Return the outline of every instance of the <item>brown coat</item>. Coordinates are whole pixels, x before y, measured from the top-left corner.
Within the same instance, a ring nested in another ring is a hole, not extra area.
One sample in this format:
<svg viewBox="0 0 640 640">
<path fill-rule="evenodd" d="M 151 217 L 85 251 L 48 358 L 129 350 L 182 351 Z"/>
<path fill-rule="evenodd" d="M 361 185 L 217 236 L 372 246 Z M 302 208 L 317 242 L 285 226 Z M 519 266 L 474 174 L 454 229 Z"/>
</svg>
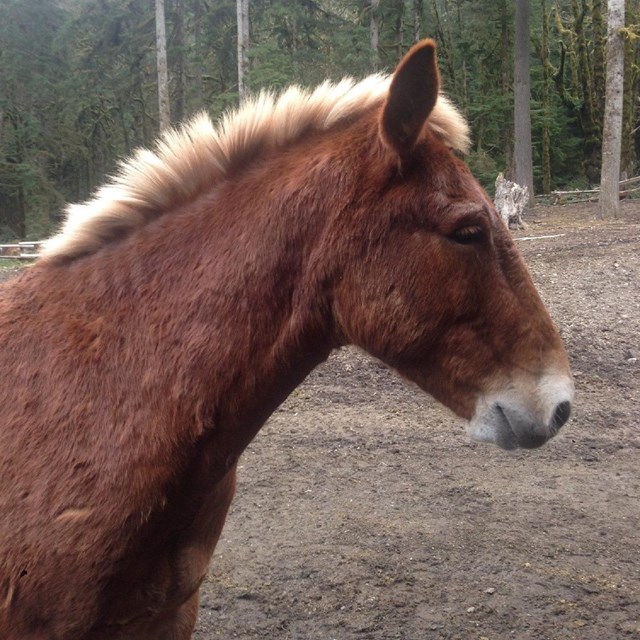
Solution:
<svg viewBox="0 0 640 640">
<path fill-rule="evenodd" d="M 197 610 L 197 595 L 233 495 L 236 461 L 268 416 L 332 349 L 351 342 L 374 354 L 471 422 L 474 435 L 507 448 L 537 446 L 552 436 L 567 418 L 572 391 L 564 349 L 506 229 L 464 164 L 448 148 L 466 146 L 466 124 L 439 92 L 434 45 L 426 40 L 409 53 L 391 80 L 324 88 L 313 94 L 292 93 L 276 102 L 264 96 L 215 130 L 203 120 L 162 140 L 156 154 L 141 151 L 93 201 L 69 210 L 69 221 L 40 261 L 0 290 L 0 370 L 5 372 L 0 389 L 0 632 L 2 640 L 142 638 L 190 638 Z"/>
</svg>

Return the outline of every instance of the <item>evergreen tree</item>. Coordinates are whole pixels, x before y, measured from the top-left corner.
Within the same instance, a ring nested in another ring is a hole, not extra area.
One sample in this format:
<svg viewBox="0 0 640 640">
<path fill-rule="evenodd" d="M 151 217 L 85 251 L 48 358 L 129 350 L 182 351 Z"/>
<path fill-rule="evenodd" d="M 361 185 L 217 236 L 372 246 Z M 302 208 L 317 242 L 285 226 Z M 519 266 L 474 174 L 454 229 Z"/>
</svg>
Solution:
<svg viewBox="0 0 640 640">
<path fill-rule="evenodd" d="M 515 98 L 514 102 L 515 108 L 514 116 L 515 130 L 514 134 L 515 144 L 515 182 L 523 187 L 527 187 L 530 199 L 534 197 L 533 180 L 533 167 L 531 137 L 531 119 L 530 104 L 531 100 L 530 75 L 529 0 L 516 0 L 515 51 L 515 79 L 514 88 Z"/>
<path fill-rule="evenodd" d="M 146 0 L 4 0 L 0 5 L 0 238 L 43 237 L 56 222 L 64 201 L 84 200 L 115 168 L 120 158 L 152 143 L 160 129 L 154 5 Z M 244 81 L 252 91 L 298 83 L 308 86 L 348 76 L 360 78 L 374 71 L 390 72 L 418 36 L 432 36 L 437 40 L 443 87 L 470 120 L 474 145 L 467 161 L 482 183 L 491 190 L 499 170 L 513 176 L 514 122 L 514 5 L 505 0 L 250 0 L 251 34 Z M 537 55 L 530 58 L 531 126 L 534 188 L 542 191 L 599 182 L 604 100 L 604 0 L 546 0 L 530 4 L 530 44 Z M 215 117 L 239 102 L 237 0 L 165 0 L 169 105 L 177 121 L 204 108 Z M 625 42 L 625 79 L 623 99 L 623 170 L 635 175 L 640 141 L 638 122 L 640 43 L 631 36 Z M 640 0 L 627 0 L 628 30 L 632 32 L 640 14 Z"/>
</svg>

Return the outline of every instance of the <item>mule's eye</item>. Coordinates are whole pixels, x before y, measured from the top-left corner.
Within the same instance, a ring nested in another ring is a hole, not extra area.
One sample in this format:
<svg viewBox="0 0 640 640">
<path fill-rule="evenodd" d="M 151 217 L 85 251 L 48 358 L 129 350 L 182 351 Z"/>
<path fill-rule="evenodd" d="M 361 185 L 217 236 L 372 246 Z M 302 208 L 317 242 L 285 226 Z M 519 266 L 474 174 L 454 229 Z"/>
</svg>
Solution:
<svg viewBox="0 0 640 640">
<path fill-rule="evenodd" d="M 450 239 L 457 243 L 466 245 L 477 243 L 483 240 L 485 236 L 485 231 L 480 225 L 469 225 L 468 226 L 464 226 L 457 229 L 451 234 Z"/>
</svg>

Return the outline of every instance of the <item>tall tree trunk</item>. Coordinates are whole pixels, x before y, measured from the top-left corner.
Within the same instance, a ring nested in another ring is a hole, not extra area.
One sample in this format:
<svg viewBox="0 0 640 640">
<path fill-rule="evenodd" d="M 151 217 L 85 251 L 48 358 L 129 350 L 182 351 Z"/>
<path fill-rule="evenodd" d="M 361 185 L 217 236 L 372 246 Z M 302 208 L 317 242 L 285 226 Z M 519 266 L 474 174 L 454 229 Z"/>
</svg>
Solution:
<svg viewBox="0 0 640 640">
<path fill-rule="evenodd" d="M 634 142 L 635 130 L 637 126 L 636 119 L 638 100 L 638 93 L 637 56 L 638 50 L 636 40 L 631 37 L 625 37 L 624 85 L 622 145 L 621 156 L 621 177 L 634 175 L 634 164 L 637 157 Z M 638 1 L 626 5 L 625 12 L 625 21 L 627 25 L 635 25 L 638 21 Z"/>
<path fill-rule="evenodd" d="M 371 65 L 374 71 L 377 71 L 380 65 L 379 46 L 379 28 L 378 11 L 380 0 L 370 0 L 369 6 L 370 16 L 369 26 L 370 36 L 371 60 Z"/>
<path fill-rule="evenodd" d="M 169 94 L 168 87 L 168 76 L 166 46 L 166 35 L 165 12 L 164 0 L 155 0 L 156 12 L 156 42 L 157 64 L 158 88 L 159 110 L 159 118 L 160 130 L 168 129 L 170 125 Z"/>
<path fill-rule="evenodd" d="M 27 213 L 25 193 L 24 187 L 21 184 L 18 190 L 18 213 L 16 217 L 16 232 L 19 240 L 24 240 L 26 237 L 26 221 Z"/>
<path fill-rule="evenodd" d="M 531 204 L 534 198 L 531 129 L 530 100 L 531 95 L 530 86 L 530 52 L 529 29 L 529 0 L 516 0 L 515 19 L 515 38 L 514 51 L 515 55 L 514 108 L 515 172 L 515 182 L 528 188 Z"/>
<path fill-rule="evenodd" d="M 605 54 L 606 46 L 605 42 L 606 30 L 605 20 L 603 14 L 603 0 L 593 0 L 592 7 L 593 53 L 593 84 L 594 106 L 594 120 L 597 124 L 598 129 L 601 129 L 603 125 L 605 86 Z"/>
<path fill-rule="evenodd" d="M 624 0 L 608 0 L 608 26 L 606 60 L 606 83 L 605 112 L 602 151 L 601 185 L 599 201 L 599 217 L 612 216 L 616 219 L 620 214 L 619 190 L 623 95 L 624 63 L 624 39 L 625 13 Z"/>
<path fill-rule="evenodd" d="M 118 109 L 119 123 L 121 128 L 124 145 L 125 153 L 128 157 L 132 152 L 129 133 L 125 117 L 125 106 L 122 99 L 118 98 Z"/>
<path fill-rule="evenodd" d="M 509 37 L 509 17 L 508 4 L 507 0 L 502 0 L 501 15 L 501 56 L 502 62 L 501 89 L 505 107 L 504 107 L 506 113 L 507 109 L 507 105 L 511 105 L 512 94 L 511 73 L 511 53 Z M 511 120 L 511 114 L 507 115 L 505 112 L 505 125 L 503 129 L 503 148 L 505 163 L 505 172 L 508 179 L 513 179 L 513 128 Z"/>
<path fill-rule="evenodd" d="M 543 106 L 542 141 L 542 171 L 543 193 L 546 194 L 550 193 L 551 187 L 551 169 L 550 146 L 550 90 L 549 86 L 551 73 L 550 74 L 551 65 L 549 59 L 549 18 L 546 0 L 542 0 L 543 25 L 541 58 L 543 69 L 543 85 L 542 100 Z"/>
<path fill-rule="evenodd" d="M 456 87 L 456 67 L 453 58 L 454 52 L 451 43 L 451 35 L 449 27 L 445 33 L 443 22 L 441 19 L 437 0 L 432 0 L 432 4 L 435 20 L 435 32 L 439 41 L 439 58 L 446 68 L 452 87 Z"/>
<path fill-rule="evenodd" d="M 421 29 L 423 10 L 423 0 L 413 0 L 413 42 L 418 42 L 421 38 Z"/>
<path fill-rule="evenodd" d="M 395 0 L 394 4 L 395 16 L 396 48 L 396 56 L 399 61 L 404 53 L 404 14 L 405 4 L 404 0 Z"/>
<path fill-rule="evenodd" d="M 176 82 L 175 87 L 175 111 L 174 116 L 177 122 L 183 121 L 186 113 L 186 83 L 185 60 L 185 33 L 184 29 L 185 7 L 185 0 L 176 0 L 175 19 L 175 78 Z"/>
<path fill-rule="evenodd" d="M 584 136 L 584 164 L 585 174 L 590 184 L 597 182 L 601 160 L 600 156 L 601 150 L 601 128 L 598 123 L 597 116 L 596 97 L 594 87 L 594 72 L 591 66 L 594 62 L 589 54 L 585 21 L 588 19 L 587 10 L 588 12 L 587 0 L 581 0 L 580 5 L 577 0 L 572 0 L 572 5 L 575 21 L 575 26 L 579 82 L 582 89 L 582 106 L 580 115 Z"/>
<path fill-rule="evenodd" d="M 26 234 L 26 201 L 24 185 L 26 181 L 22 180 L 18 186 L 16 195 L 17 205 L 12 211 L 9 216 L 8 225 L 14 235 L 20 239 L 24 239 Z M 26 164 L 27 152 L 24 137 L 25 128 L 23 119 L 19 109 L 11 109 L 7 114 L 9 121 L 12 126 L 15 143 L 14 160 L 15 164 L 20 165 Z"/>
<path fill-rule="evenodd" d="M 246 98 L 248 91 L 246 80 L 249 66 L 248 54 L 249 42 L 249 0 L 236 0 L 237 16 L 238 68 L 238 90 L 240 101 Z"/>
<path fill-rule="evenodd" d="M 203 109 L 204 99 L 203 79 L 202 70 L 203 65 L 202 46 L 202 17 L 203 13 L 202 4 L 202 0 L 194 0 L 194 26 L 193 30 L 195 62 L 194 71 L 194 80 L 196 100 L 196 109 Z"/>
</svg>

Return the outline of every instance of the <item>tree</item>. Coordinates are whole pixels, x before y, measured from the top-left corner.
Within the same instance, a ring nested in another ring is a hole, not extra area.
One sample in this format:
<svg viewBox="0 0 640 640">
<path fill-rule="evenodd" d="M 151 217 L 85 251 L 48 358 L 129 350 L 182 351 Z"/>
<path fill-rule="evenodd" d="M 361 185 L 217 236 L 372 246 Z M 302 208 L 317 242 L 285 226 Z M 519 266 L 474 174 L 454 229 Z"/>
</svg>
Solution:
<svg viewBox="0 0 640 640">
<path fill-rule="evenodd" d="M 561 38 L 561 53 L 559 69 L 554 77 L 557 90 L 565 106 L 577 119 L 580 129 L 584 172 L 589 184 L 598 182 L 601 162 L 602 131 L 604 83 L 604 70 L 603 49 L 604 28 L 601 0 L 570 0 L 570 17 L 563 18 L 562 12 L 556 7 L 556 26 Z M 564 76 L 565 61 L 569 64 L 571 76 L 570 87 L 566 88 Z"/>
<path fill-rule="evenodd" d="M 514 56 L 515 60 L 514 71 L 514 141 L 515 179 L 516 183 L 527 187 L 531 201 L 533 197 L 534 191 L 533 184 L 533 169 L 531 131 L 531 118 L 530 103 L 531 99 L 530 76 L 529 2 L 529 0 L 516 0 Z"/>
<path fill-rule="evenodd" d="M 499 21 L 500 27 L 501 63 L 501 91 L 503 96 L 511 98 L 512 89 L 511 86 L 511 75 L 509 29 L 509 9 L 508 0 L 502 0 L 500 10 L 500 17 Z M 502 139 L 504 158 L 504 165 L 508 175 L 513 175 L 513 129 L 511 121 L 505 122 L 502 135 Z M 511 113 L 505 114 L 505 121 L 507 116 L 511 120 Z"/>
<path fill-rule="evenodd" d="M 185 0 L 176 0 L 175 6 L 174 33 L 175 60 L 174 64 L 175 74 L 175 88 L 174 117 L 177 122 L 181 122 L 184 118 L 187 111 L 186 102 L 185 33 L 185 12 L 186 14 Z"/>
<path fill-rule="evenodd" d="M 633 32 L 638 29 L 631 26 L 630 31 L 625 39 L 623 116 L 622 150 L 621 155 L 621 178 L 634 176 L 638 153 L 637 152 L 640 148 L 640 130 L 637 125 L 640 83 L 638 56 L 640 45 Z M 633 0 L 625 4 L 625 21 L 627 25 L 637 25 L 640 21 L 640 0 Z"/>
<path fill-rule="evenodd" d="M 371 50 L 371 65 L 374 70 L 378 69 L 380 64 L 379 47 L 379 26 L 378 11 L 380 0 L 370 0 L 369 7 L 370 16 L 369 19 L 370 46 Z"/>
<path fill-rule="evenodd" d="M 443 87 L 469 120 L 475 145 L 467 158 L 474 174 L 490 191 L 500 170 L 514 180 L 513 146 L 527 137 L 514 134 L 514 2 L 499 0 L 251 0 L 249 25 L 248 0 L 164 0 L 168 86 L 167 96 L 173 121 L 205 108 L 214 118 L 238 102 L 238 60 L 243 60 L 241 89 L 276 89 L 295 83 L 311 86 L 348 76 L 362 78 L 373 70 L 390 71 L 414 38 L 424 34 L 437 40 Z M 10 241 L 19 236 L 42 238 L 60 214 L 63 201 L 82 201 L 116 169 L 118 161 L 139 146 L 151 146 L 158 130 L 159 105 L 155 5 L 147 0 L 0 0 L 0 236 Z M 604 99 L 604 39 L 606 35 L 605 0 L 548 0 L 530 3 L 529 32 L 518 38 L 529 64 L 530 122 L 534 189 L 583 188 L 600 180 Z M 622 169 L 635 176 L 640 168 L 640 39 L 633 37 L 640 14 L 640 0 L 626 0 L 625 15 L 631 35 L 625 41 Z M 240 3 L 242 52 L 238 58 L 238 7 Z"/>
<path fill-rule="evenodd" d="M 237 0 L 237 35 L 238 67 L 238 89 L 239 97 L 241 101 L 245 98 L 248 92 L 246 81 L 249 65 L 248 53 L 249 41 L 249 0 Z"/>
<path fill-rule="evenodd" d="M 170 116 L 169 99 L 168 76 L 166 44 L 166 29 L 164 0 L 155 0 L 156 16 L 156 42 L 157 64 L 158 88 L 159 119 L 160 129 L 163 130 L 170 128 Z"/>
<path fill-rule="evenodd" d="M 542 175 L 542 190 L 544 194 L 550 193 L 551 178 L 550 119 L 550 92 L 549 88 L 551 72 L 550 73 L 549 50 L 549 17 L 547 7 L 546 0 L 542 0 L 542 11 L 543 15 L 542 30 L 542 40 L 540 54 L 542 65 L 542 130 L 541 153 Z"/>
<path fill-rule="evenodd" d="M 625 13 L 624 0 L 608 0 L 608 25 L 606 59 L 606 88 L 602 154 L 601 186 L 599 200 L 599 217 L 605 217 L 611 215 L 616 219 L 620 213 L 619 192 L 623 99 L 624 59 L 624 37 Z"/>
<path fill-rule="evenodd" d="M 53 50 L 57 32 L 63 26 L 64 14 L 57 4 L 42 0 L 4 0 L 0 5 L 0 150 L 0 237 L 9 240 L 47 232 L 50 214 L 60 206 L 60 192 L 49 180 L 50 159 L 59 157 L 60 152 L 68 150 L 68 136 L 60 135 L 62 110 L 56 83 L 68 73 L 65 58 L 58 59 Z"/>
<path fill-rule="evenodd" d="M 413 41 L 418 42 L 421 38 L 421 31 L 422 15 L 424 7 L 423 6 L 423 0 L 413 0 L 413 8 L 412 12 L 413 20 Z"/>
</svg>

